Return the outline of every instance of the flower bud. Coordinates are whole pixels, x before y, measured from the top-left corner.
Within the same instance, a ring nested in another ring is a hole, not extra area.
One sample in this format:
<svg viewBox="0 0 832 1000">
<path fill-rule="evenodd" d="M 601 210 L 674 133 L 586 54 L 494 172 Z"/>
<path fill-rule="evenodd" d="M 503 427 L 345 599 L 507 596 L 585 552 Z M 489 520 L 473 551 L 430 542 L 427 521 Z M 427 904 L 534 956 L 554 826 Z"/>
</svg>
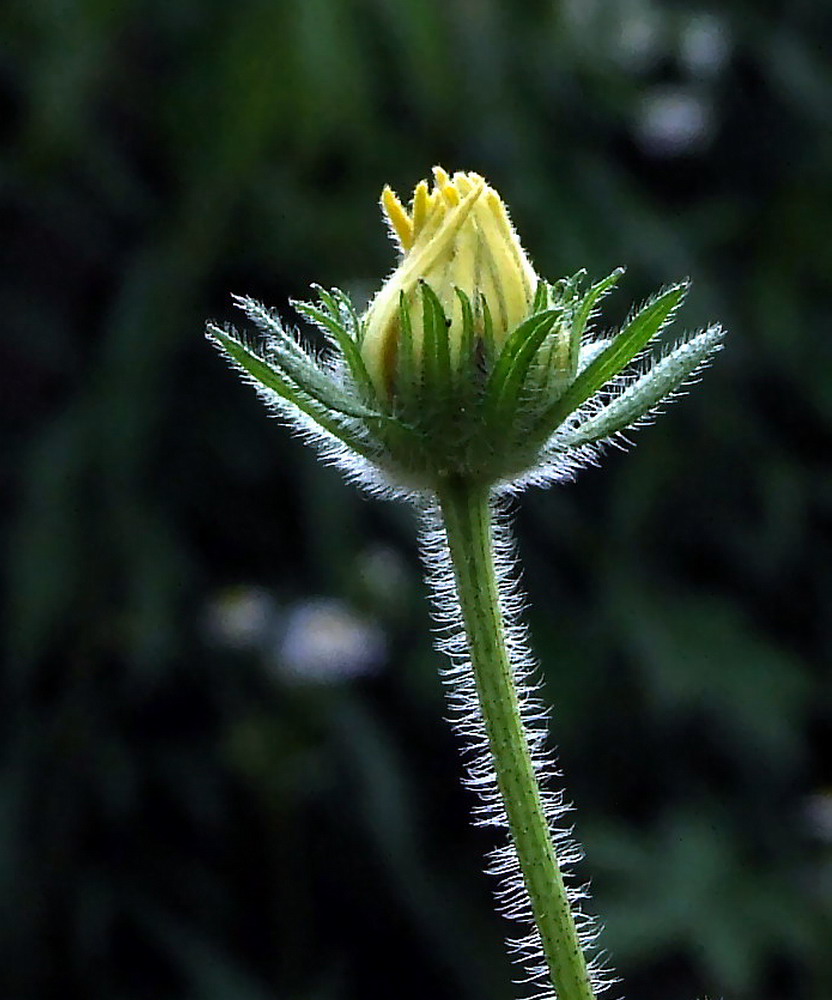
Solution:
<svg viewBox="0 0 832 1000">
<path fill-rule="evenodd" d="M 377 391 L 387 399 L 397 395 L 396 374 L 401 332 L 401 298 L 410 314 L 413 356 L 418 366 L 422 359 L 423 301 L 419 286 L 424 280 L 439 300 L 446 317 L 449 353 L 452 367 L 458 368 L 463 340 L 462 304 L 456 290 L 463 291 L 472 305 L 475 337 L 484 338 L 486 317 L 490 317 L 490 334 L 498 351 L 512 331 L 531 314 L 538 279 L 517 238 L 500 196 L 478 174 L 458 172 L 452 178 L 437 166 L 432 191 L 424 179 L 416 187 L 409 213 L 389 186 L 384 189 L 380 203 L 402 255 L 400 263 L 370 305 L 366 315 L 361 349 L 364 362 Z"/>
</svg>

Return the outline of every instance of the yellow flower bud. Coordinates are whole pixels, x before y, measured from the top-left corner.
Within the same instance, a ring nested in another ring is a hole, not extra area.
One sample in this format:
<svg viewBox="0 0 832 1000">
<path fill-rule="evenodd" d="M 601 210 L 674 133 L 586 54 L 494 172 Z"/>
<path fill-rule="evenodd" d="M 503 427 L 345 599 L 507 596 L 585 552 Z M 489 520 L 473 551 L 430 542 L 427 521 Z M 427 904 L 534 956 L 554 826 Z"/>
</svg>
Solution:
<svg viewBox="0 0 832 1000">
<path fill-rule="evenodd" d="M 499 195 L 476 173 L 455 173 L 452 178 L 442 169 L 436 166 L 432 191 L 424 179 L 416 186 L 409 213 L 392 190 L 386 186 L 381 196 L 381 206 L 403 256 L 398 266 L 371 303 L 365 318 L 365 330 L 361 349 L 365 365 L 378 392 L 389 397 L 396 394 L 395 378 L 400 336 L 400 299 L 403 293 L 411 318 L 414 357 L 418 365 L 422 355 L 423 305 L 418 283 L 425 280 L 437 297 L 448 320 L 449 355 L 454 368 L 458 365 L 463 333 L 462 306 L 455 290 L 465 292 L 474 310 L 475 336 L 483 337 L 484 303 L 490 316 L 495 346 L 499 349 L 512 331 L 531 314 L 538 278 L 522 248 Z"/>
</svg>

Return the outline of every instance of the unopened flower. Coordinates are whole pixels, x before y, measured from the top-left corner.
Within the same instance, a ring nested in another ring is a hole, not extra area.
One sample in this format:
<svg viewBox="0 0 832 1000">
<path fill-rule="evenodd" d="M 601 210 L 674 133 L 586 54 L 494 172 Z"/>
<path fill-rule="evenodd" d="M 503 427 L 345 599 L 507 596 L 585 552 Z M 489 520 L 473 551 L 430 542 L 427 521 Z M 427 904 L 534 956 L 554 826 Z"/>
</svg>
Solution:
<svg viewBox="0 0 832 1000">
<path fill-rule="evenodd" d="M 402 255 L 402 261 L 374 299 L 367 313 L 361 353 L 378 392 L 383 395 L 396 395 L 397 360 L 402 347 L 402 305 L 409 313 L 413 352 L 418 370 L 424 363 L 423 329 L 425 320 L 421 285 L 424 281 L 434 293 L 448 322 L 446 333 L 451 366 L 457 368 L 464 359 L 465 327 L 464 294 L 472 309 L 474 337 L 481 342 L 488 335 L 499 349 L 512 331 L 530 314 L 539 280 L 521 246 L 500 196 L 478 174 L 458 172 L 451 177 L 437 166 L 432 191 L 424 179 L 416 187 L 409 213 L 389 186 L 383 190 L 381 205 Z"/>
<path fill-rule="evenodd" d="M 263 345 L 252 346 L 232 330 L 209 325 L 209 335 L 273 407 L 319 441 L 330 456 L 366 485 L 420 492 L 435 490 L 450 477 L 507 491 L 564 478 L 597 456 L 598 447 L 651 418 L 659 404 L 673 397 L 721 345 L 722 331 L 715 326 L 683 340 L 655 359 L 633 363 L 673 317 L 687 290 L 686 282 L 668 287 L 635 312 L 618 332 L 598 339 L 588 329 L 601 298 L 616 286 L 621 269 L 587 287 L 584 271 L 551 283 L 538 277 L 522 248 L 499 195 L 478 174 L 435 170 L 432 190 L 424 180 L 417 184 L 409 211 L 387 187 L 381 203 L 402 254 L 401 262 L 361 316 L 344 293 L 317 288 L 318 302 L 294 302 L 299 314 L 319 327 L 330 342 L 331 352 L 322 358 L 307 349 L 274 313 L 249 298 L 237 303 L 264 333 Z"/>
<path fill-rule="evenodd" d="M 445 676 L 457 731 L 469 748 L 468 778 L 480 795 L 479 820 L 503 828 L 506 838 L 492 855 L 506 914 L 525 923 L 525 935 L 511 943 L 538 995 L 591 999 L 606 985 L 603 970 L 586 958 L 595 936 L 578 894 L 568 888 L 562 871 L 580 855 L 561 827 L 562 801 L 542 784 L 552 770 L 539 704 L 526 683 L 531 660 L 524 649 L 522 625 L 511 618 L 520 602 L 506 569 L 506 535 L 494 525 L 494 494 L 563 478 L 597 455 L 598 446 L 639 425 L 682 387 L 721 345 L 717 326 L 685 339 L 651 361 L 642 358 L 645 347 L 671 319 L 684 296 L 687 284 L 672 285 L 650 300 L 611 336 L 595 338 L 586 332 L 601 298 L 616 285 L 620 270 L 587 287 L 583 271 L 552 283 L 537 277 L 521 247 L 498 196 L 477 174 L 459 173 L 452 178 L 437 167 L 433 190 L 419 183 L 409 212 L 387 188 L 381 202 L 403 254 L 399 265 L 362 316 L 342 292 L 318 289 L 318 301 L 294 303 L 297 311 L 324 331 L 332 349 L 322 357 L 310 351 L 269 310 L 247 298 L 237 302 L 266 335 L 262 345 L 249 345 L 232 330 L 209 326 L 209 335 L 282 417 L 294 421 L 353 477 L 370 487 L 418 498 L 425 513 L 424 554 L 440 623 L 441 647 L 452 659 Z M 304 678 L 357 669 L 381 655 L 380 637 L 328 605 L 305 610 L 296 629 L 286 630 L 281 661 Z"/>
</svg>

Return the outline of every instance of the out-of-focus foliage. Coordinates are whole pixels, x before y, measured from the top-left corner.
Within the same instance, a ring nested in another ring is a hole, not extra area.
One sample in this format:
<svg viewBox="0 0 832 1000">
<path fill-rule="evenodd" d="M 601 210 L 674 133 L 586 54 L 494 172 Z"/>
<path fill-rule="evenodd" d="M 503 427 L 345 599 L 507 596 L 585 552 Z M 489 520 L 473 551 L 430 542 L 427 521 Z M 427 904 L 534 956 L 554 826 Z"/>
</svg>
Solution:
<svg viewBox="0 0 832 1000">
<path fill-rule="evenodd" d="M 689 273 L 695 282 L 686 324 L 723 321 L 730 343 L 701 388 L 641 437 L 638 448 L 567 488 L 526 495 L 518 525 L 533 629 L 598 911 L 629 995 L 656 1000 L 726 995 L 734 1000 L 827 1000 L 831 994 L 832 774 L 830 767 L 832 339 L 831 328 L 832 26 L 825 4 L 596 2 L 500 3 L 495 0 L 239 0 L 235 3 L 12 0 L 0 7 L 2 506 L 7 517 L 0 840 L 2 994 L 11 1000 L 175 998 L 179 1000 L 338 1000 L 383 996 L 507 1000 L 509 972 L 480 864 L 489 837 L 471 829 L 439 689 L 409 511 L 365 501 L 274 424 L 203 343 L 203 318 L 228 319 L 231 290 L 282 305 L 318 280 L 367 296 L 393 265 L 374 205 L 383 181 L 406 190 L 434 163 L 481 171 L 501 189 L 540 272 L 554 278 L 585 265 L 594 276 L 628 263 L 621 302 Z"/>
</svg>

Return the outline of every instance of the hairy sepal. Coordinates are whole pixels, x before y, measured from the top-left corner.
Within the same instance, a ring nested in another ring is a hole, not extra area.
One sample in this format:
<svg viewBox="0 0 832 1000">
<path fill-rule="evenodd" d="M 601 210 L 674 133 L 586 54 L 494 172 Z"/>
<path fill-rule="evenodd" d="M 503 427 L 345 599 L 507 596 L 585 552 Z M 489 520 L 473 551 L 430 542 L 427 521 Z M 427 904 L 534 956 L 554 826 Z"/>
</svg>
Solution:
<svg viewBox="0 0 832 1000">
<path fill-rule="evenodd" d="M 460 344 L 459 355 L 456 367 L 455 380 L 458 388 L 466 399 L 471 395 L 474 388 L 472 384 L 472 375 L 476 370 L 476 337 L 474 325 L 474 313 L 470 300 L 465 292 L 457 286 L 454 290 L 460 304 L 462 323 L 462 334 Z"/>
<path fill-rule="evenodd" d="M 633 316 L 610 342 L 578 376 L 560 398 L 541 417 L 536 433 L 545 439 L 573 412 L 621 372 L 670 321 L 687 293 L 689 283 L 685 282 L 673 286 L 658 295 L 639 310 Z"/>
<path fill-rule="evenodd" d="M 437 296 L 426 281 L 420 280 L 423 316 L 423 349 L 424 387 L 423 404 L 430 409 L 445 409 L 453 400 L 454 380 L 452 376 L 450 343 L 448 334 L 450 323 Z"/>
<path fill-rule="evenodd" d="M 625 272 L 625 268 L 619 266 L 611 274 L 592 285 L 582 300 L 581 304 L 577 310 L 574 321 L 574 325 L 578 336 L 582 337 L 586 330 L 594 311 L 602 299 L 614 289 L 621 277 Z"/>
<path fill-rule="evenodd" d="M 400 333 L 396 361 L 396 397 L 406 411 L 422 397 L 422 376 L 415 362 L 414 343 L 410 311 L 404 291 L 399 294 L 399 329 Z"/>
<path fill-rule="evenodd" d="M 232 364 L 256 387 L 272 393 L 291 404 L 322 427 L 326 431 L 365 457 L 375 459 L 375 454 L 366 438 L 359 433 L 354 422 L 346 418 L 365 415 L 350 412 L 346 409 L 335 409 L 301 388 L 244 342 L 231 330 L 225 330 L 208 323 L 207 332 L 208 339 L 231 360 Z"/>
<path fill-rule="evenodd" d="M 486 389 L 485 410 L 487 422 L 494 428 L 504 427 L 513 420 L 529 369 L 541 346 L 562 318 L 562 309 L 556 308 L 533 315 L 514 330 L 500 354 Z"/>
<path fill-rule="evenodd" d="M 568 450 L 607 439 L 627 429 L 638 425 L 655 415 L 660 404 L 675 399 L 722 347 L 723 331 L 716 325 L 678 344 L 648 368 L 645 373 L 632 379 L 608 404 L 576 425 L 564 428 L 555 435 L 550 447 L 554 450 Z"/>
<path fill-rule="evenodd" d="M 323 330 L 346 361 L 350 372 L 362 399 L 371 404 L 377 403 L 375 390 L 360 351 L 356 338 L 356 331 L 360 325 L 356 319 L 351 332 L 344 324 L 342 311 L 333 296 L 316 285 L 322 306 L 307 302 L 295 300 L 291 301 L 293 308 L 300 314 Z"/>
</svg>

